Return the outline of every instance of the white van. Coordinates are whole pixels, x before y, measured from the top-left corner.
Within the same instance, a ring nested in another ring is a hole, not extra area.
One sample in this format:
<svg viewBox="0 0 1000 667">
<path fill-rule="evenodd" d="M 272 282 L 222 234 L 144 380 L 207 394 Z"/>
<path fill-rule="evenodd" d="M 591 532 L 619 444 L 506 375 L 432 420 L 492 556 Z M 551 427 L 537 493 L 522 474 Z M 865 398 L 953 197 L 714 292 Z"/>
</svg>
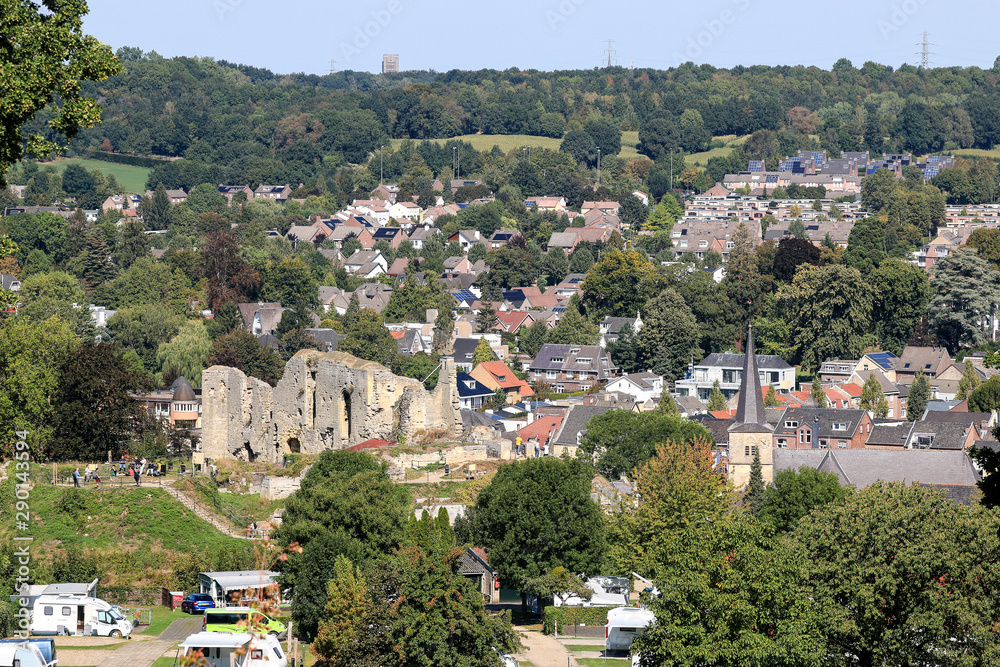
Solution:
<svg viewBox="0 0 1000 667">
<path fill-rule="evenodd" d="M 128 637 L 133 630 L 132 624 L 107 602 L 96 598 L 71 595 L 43 595 L 36 598 L 32 609 L 30 630 L 32 635 L 62 635 Z"/>
<path fill-rule="evenodd" d="M 607 652 L 628 652 L 633 639 L 643 632 L 647 626 L 655 621 L 655 616 L 652 611 L 636 607 L 616 607 L 608 611 L 606 626 L 606 643 L 605 647 Z"/>
<path fill-rule="evenodd" d="M 287 659 L 277 638 L 271 635 L 254 636 L 248 633 L 202 632 L 191 635 L 180 644 L 174 665 L 180 665 L 183 657 L 199 652 L 203 657 L 207 667 L 283 667 L 288 667 Z"/>
<path fill-rule="evenodd" d="M 18 643 L 7 643 L 0 646 L 0 667 L 48 667 L 56 665 L 54 661 L 51 663 L 47 662 L 38 647 L 30 642 L 25 641 Z"/>
</svg>

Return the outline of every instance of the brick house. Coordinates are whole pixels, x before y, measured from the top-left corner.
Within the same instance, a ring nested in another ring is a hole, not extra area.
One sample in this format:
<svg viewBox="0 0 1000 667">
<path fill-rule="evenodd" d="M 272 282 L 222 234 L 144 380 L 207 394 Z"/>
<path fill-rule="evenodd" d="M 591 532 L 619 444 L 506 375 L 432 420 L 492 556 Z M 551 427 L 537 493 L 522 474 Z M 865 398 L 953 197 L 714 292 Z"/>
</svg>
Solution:
<svg viewBox="0 0 1000 667">
<path fill-rule="evenodd" d="M 598 345 L 544 344 L 528 368 L 530 377 L 537 382 L 545 382 L 553 387 L 555 392 L 568 392 L 583 391 L 591 388 L 599 382 L 609 380 L 618 374 L 608 352 Z"/>
<path fill-rule="evenodd" d="M 866 411 L 853 409 L 825 409 L 809 407 L 786 408 L 773 433 L 773 446 L 778 449 L 863 449 L 873 427 L 872 419 Z"/>
</svg>

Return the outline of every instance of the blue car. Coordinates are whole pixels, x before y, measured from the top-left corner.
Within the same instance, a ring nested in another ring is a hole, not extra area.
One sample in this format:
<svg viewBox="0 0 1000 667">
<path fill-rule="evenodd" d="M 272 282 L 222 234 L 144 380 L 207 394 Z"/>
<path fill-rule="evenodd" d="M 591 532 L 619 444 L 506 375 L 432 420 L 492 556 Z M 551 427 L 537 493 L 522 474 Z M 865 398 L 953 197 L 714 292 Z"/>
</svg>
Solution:
<svg viewBox="0 0 1000 667">
<path fill-rule="evenodd" d="M 211 596 L 207 594 L 190 594 L 182 601 L 181 606 L 182 612 L 192 614 L 198 611 L 204 611 L 205 609 L 214 608 L 215 604 Z"/>
</svg>

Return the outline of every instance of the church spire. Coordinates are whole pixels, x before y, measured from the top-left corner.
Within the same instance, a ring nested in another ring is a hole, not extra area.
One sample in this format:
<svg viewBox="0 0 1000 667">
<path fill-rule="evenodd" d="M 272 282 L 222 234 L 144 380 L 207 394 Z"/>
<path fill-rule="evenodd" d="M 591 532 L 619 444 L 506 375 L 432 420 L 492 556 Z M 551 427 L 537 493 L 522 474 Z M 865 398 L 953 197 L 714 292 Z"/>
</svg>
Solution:
<svg viewBox="0 0 1000 667">
<path fill-rule="evenodd" d="M 749 325 L 748 330 L 744 364 L 737 410 L 734 423 L 730 430 L 734 430 L 743 428 L 743 430 L 754 430 L 754 426 L 770 429 L 767 424 L 753 340 L 752 325 Z"/>
</svg>

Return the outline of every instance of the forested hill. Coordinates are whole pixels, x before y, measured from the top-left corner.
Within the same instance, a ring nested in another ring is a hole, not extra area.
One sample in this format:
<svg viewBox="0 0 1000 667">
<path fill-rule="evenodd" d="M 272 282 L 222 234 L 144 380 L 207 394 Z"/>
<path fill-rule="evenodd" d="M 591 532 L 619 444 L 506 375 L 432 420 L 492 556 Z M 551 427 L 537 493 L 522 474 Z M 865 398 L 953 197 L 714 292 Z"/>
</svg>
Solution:
<svg viewBox="0 0 1000 667">
<path fill-rule="evenodd" d="M 83 133 L 84 142 L 98 147 L 106 138 L 116 151 L 176 156 L 217 152 L 222 160 L 251 142 L 303 161 L 334 152 L 355 163 L 387 138 L 438 139 L 469 133 L 563 136 L 564 131 L 595 115 L 615 117 L 623 130 L 638 130 L 658 116 L 679 123 L 684 110 L 698 110 L 709 135 L 748 134 L 759 129 L 777 129 L 789 120 L 835 140 L 841 150 L 880 149 L 883 138 L 940 149 L 949 140 L 959 147 L 989 147 L 1000 142 L 1000 62 L 988 71 L 977 67 L 921 69 L 905 65 L 899 69 L 867 62 L 859 69 L 843 58 L 829 70 L 800 66 L 719 68 L 689 64 L 668 70 L 618 68 L 547 72 L 533 70 L 424 72 L 376 75 L 364 72 L 341 72 L 325 76 L 297 74 L 280 76 L 263 69 L 200 58 L 164 58 L 132 48 L 118 50 L 126 71 L 96 87 L 105 106 L 104 123 Z"/>
</svg>

